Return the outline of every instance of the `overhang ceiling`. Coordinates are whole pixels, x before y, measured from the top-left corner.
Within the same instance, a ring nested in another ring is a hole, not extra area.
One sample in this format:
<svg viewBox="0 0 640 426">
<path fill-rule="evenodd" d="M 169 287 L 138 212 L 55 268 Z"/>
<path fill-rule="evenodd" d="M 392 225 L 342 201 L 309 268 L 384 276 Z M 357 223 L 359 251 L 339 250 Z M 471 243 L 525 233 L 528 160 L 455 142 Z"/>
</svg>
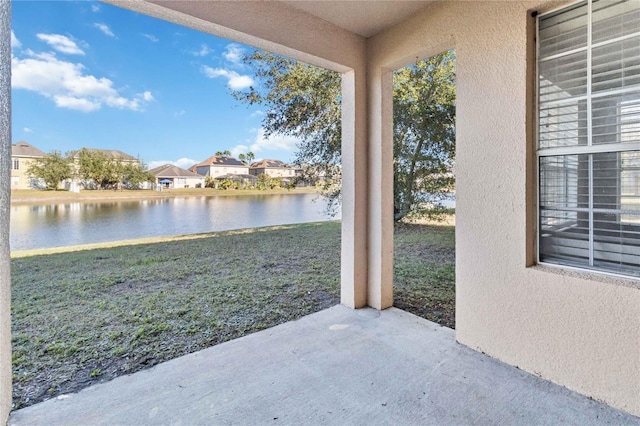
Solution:
<svg viewBox="0 0 640 426">
<path fill-rule="evenodd" d="M 425 0 L 411 1 L 399 0 L 391 1 L 387 0 L 365 1 L 307 0 L 281 0 L 286 4 L 334 24 L 349 31 L 367 38 L 371 37 L 396 24 L 401 22 L 433 2 L 435 0 Z"/>
</svg>

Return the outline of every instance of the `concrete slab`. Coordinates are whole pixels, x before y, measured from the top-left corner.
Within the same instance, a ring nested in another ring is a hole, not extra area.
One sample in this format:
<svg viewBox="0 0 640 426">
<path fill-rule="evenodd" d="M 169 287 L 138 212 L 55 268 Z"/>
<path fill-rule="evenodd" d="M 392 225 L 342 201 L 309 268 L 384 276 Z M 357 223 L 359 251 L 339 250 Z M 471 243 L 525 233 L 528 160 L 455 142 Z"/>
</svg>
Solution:
<svg viewBox="0 0 640 426">
<path fill-rule="evenodd" d="M 147 370 L 88 388 L 78 393 L 47 401 L 12 413 L 9 425 L 142 425 L 169 424 L 176 425 L 291 424 L 388 425 L 473 424 L 490 425 L 551 424 L 588 425 L 592 424 L 639 425 L 640 419 L 523 372 L 456 343 L 454 331 L 394 308 L 380 312 L 372 309 L 352 310 L 341 305 L 319 313 L 161 364 Z"/>
</svg>

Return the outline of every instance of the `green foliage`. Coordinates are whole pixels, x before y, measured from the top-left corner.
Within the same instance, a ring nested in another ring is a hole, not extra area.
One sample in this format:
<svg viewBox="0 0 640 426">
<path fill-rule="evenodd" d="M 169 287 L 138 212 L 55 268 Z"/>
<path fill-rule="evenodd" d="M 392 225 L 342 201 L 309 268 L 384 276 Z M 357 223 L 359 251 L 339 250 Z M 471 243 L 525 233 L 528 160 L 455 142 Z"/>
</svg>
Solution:
<svg viewBox="0 0 640 426">
<path fill-rule="evenodd" d="M 214 154 L 217 156 L 231 157 L 231 152 L 229 150 L 225 150 L 223 151 L 218 151 Z"/>
<path fill-rule="evenodd" d="M 53 151 L 50 153 L 45 155 L 31 164 L 27 170 L 27 174 L 44 180 L 48 189 L 57 189 L 61 182 L 72 177 L 72 170 L 70 164 L 70 160 L 62 155 L 59 151 Z"/>
<path fill-rule="evenodd" d="M 451 52 L 445 52 L 394 72 L 394 173 L 395 219 L 398 220 L 406 216 L 426 216 L 440 213 L 444 209 L 440 202 L 446 193 L 453 191 L 455 182 L 453 171 L 455 152 L 455 55 Z"/>
<path fill-rule="evenodd" d="M 255 154 L 252 152 L 250 151 L 246 153 L 247 154 L 243 153 L 239 154 L 238 159 L 244 163 L 250 165 L 253 161 L 255 158 Z"/>
<path fill-rule="evenodd" d="M 228 178 L 221 180 L 218 183 L 218 188 L 224 190 L 235 189 L 235 185 L 233 180 Z"/>
<path fill-rule="evenodd" d="M 256 189 L 263 190 L 270 190 L 282 187 L 282 178 L 278 177 L 274 178 L 270 177 L 267 173 L 263 173 L 258 176 L 256 185 Z"/>
<path fill-rule="evenodd" d="M 338 166 L 341 160 L 341 78 L 340 74 L 265 52 L 256 51 L 243 59 L 253 70 L 257 79 L 261 84 L 261 88 L 252 87 L 248 92 L 232 91 L 233 98 L 250 105 L 259 104 L 265 106 L 267 111 L 262 122 L 266 136 L 278 134 L 296 137 L 299 141 L 294 163 L 310 165 L 305 169 L 331 177 L 339 170 Z M 337 201 L 336 194 L 327 193 L 333 201 Z"/>
<path fill-rule="evenodd" d="M 126 162 L 120 163 L 122 180 L 123 184 L 129 189 L 140 189 L 145 182 L 149 182 L 154 180 L 154 176 L 147 169 L 147 167 L 139 158 L 138 163 Z"/>
<path fill-rule="evenodd" d="M 454 186 L 453 169 L 455 129 L 455 55 L 451 52 L 445 52 L 394 73 L 394 157 L 395 219 L 399 220 L 406 215 L 423 215 L 441 211 L 439 199 Z M 340 193 L 341 131 L 341 74 L 264 52 L 257 51 L 243 59 L 253 70 L 260 87 L 252 87 L 247 91 L 232 91 L 233 98 L 250 105 L 259 104 L 267 109 L 262 123 L 266 135 L 277 134 L 292 136 L 299 139 L 295 161 L 303 167 L 302 181 L 317 182 L 331 200 L 338 202 Z"/>
<path fill-rule="evenodd" d="M 81 149 L 77 154 L 78 176 L 85 181 L 84 188 L 95 186 L 99 189 L 117 188 L 140 189 L 144 182 L 152 181 L 154 177 L 147 169 L 146 165 L 141 161 L 134 162 L 115 159 L 100 151 L 92 151 L 85 149 Z"/>
<path fill-rule="evenodd" d="M 86 149 L 82 149 L 77 153 L 78 163 L 78 175 L 86 182 L 86 185 L 95 184 L 98 189 L 104 189 L 112 187 L 121 181 L 121 170 L 120 163 L 103 152 L 99 151 L 91 151 Z"/>
</svg>

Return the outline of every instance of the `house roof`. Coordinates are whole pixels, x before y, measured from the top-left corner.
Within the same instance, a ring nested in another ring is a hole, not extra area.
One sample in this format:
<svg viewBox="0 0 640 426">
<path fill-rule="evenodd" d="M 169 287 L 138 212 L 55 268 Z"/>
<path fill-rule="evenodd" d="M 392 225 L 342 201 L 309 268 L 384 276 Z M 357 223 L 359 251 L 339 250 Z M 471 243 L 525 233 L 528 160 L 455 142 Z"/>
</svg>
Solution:
<svg viewBox="0 0 640 426">
<path fill-rule="evenodd" d="M 23 141 L 21 141 L 15 144 L 12 144 L 12 151 L 11 156 L 27 157 L 43 157 L 44 153 L 35 147 Z"/>
<path fill-rule="evenodd" d="M 269 159 L 265 159 L 260 161 L 255 162 L 250 165 L 250 168 L 287 168 L 287 169 L 291 168 L 290 166 L 282 161 L 278 160 Z"/>
<path fill-rule="evenodd" d="M 209 166 L 239 166 L 246 167 L 246 164 L 232 157 L 224 156 L 217 156 L 215 155 L 197 164 L 192 167 Z"/>
<path fill-rule="evenodd" d="M 90 148 L 82 148 L 82 149 L 74 152 L 72 157 L 76 157 L 81 150 L 86 150 L 92 152 L 101 152 L 105 154 L 109 157 L 115 159 L 121 160 L 138 161 L 138 159 L 134 157 L 119 150 L 98 149 Z"/>
<path fill-rule="evenodd" d="M 171 164 L 166 164 L 150 170 L 148 171 L 151 173 L 157 178 L 198 178 L 202 179 L 204 177 L 195 173 L 181 168 Z"/>
</svg>

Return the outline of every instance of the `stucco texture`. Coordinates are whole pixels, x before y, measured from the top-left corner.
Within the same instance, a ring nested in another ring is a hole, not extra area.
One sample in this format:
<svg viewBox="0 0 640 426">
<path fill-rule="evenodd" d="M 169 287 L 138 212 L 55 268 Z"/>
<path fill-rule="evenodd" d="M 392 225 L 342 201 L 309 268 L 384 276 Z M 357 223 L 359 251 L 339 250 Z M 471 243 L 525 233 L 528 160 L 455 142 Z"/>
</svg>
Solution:
<svg viewBox="0 0 640 426">
<path fill-rule="evenodd" d="M 595 280 L 555 273 L 548 268 L 528 267 L 533 234 L 529 229 L 535 208 L 531 201 L 535 188 L 527 177 L 531 167 L 532 139 L 528 119 L 532 106 L 527 96 L 532 84 L 528 71 L 531 42 L 527 29 L 533 27 L 530 12 L 540 5 L 536 2 L 447 2 L 436 5 L 371 41 L 370 67 L 399 67 L 418 57 L 455 47 L 457 60 L 457 125 L 456 286 L 456 335 L 459 342 L 545 378 L 634 414 L 640 415 L 640 291 L 634 283 L 623 280 Z"/>
<path fill-rule="evenodd" d="M 11 329 L 10 306 L 11 301 L 10 258 L 9 232 L 10 228 L 10 204 L 11 128 L 11 86 L 10 82 L 11 70 L 10 27 L 11 5 L 10 0 L 0 0 L 0 423 L 5 424 L 11 408 L 12 384 L 11 371 Z"/>
</svg>

